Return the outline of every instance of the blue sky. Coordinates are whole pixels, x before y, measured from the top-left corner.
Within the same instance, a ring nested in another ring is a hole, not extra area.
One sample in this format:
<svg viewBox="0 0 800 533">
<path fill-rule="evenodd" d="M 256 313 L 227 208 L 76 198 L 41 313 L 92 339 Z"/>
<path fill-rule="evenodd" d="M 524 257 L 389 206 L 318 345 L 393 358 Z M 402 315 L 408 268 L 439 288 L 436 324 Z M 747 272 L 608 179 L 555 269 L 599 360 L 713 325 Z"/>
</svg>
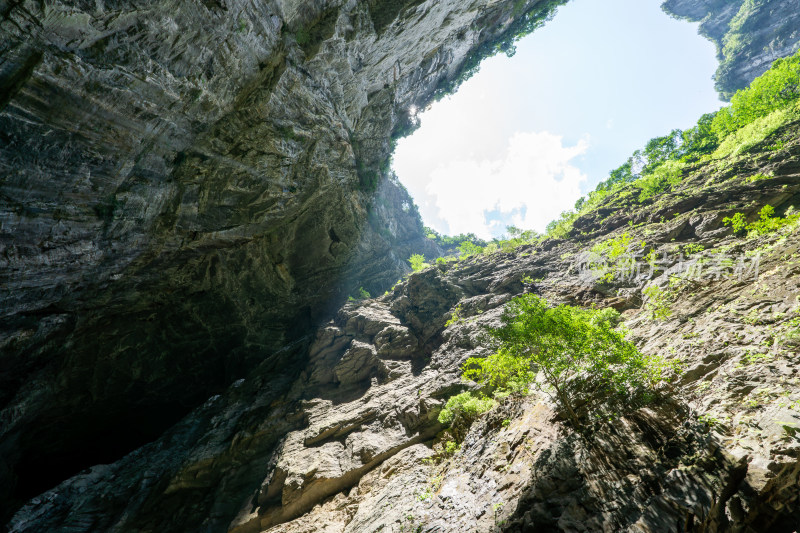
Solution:
<svg viewBox="0 0 800 533">
<path fill-rule="evenodd" d="M 660 0 L 572 0 L 544 27 L 519 42 L 513 59 L 502 55 L 484 61 L 480 72 L 461 86 L 458 92 L 420 113 L 421 128 L 398 143 L 392 166 L 419 206 L 425 224 L 445 234 L 473 232 L 484 238 L 501 235 L 509 223 L 538 231 L 568 208 L 651 138 L 668 133 L 673 128 L 690 128 L 701 115 L 721 107 L 711 79 L 717 66 L 714 45 L 697 34 L 697 25 L 669 18 L 660 8 Z"/>
</svg>

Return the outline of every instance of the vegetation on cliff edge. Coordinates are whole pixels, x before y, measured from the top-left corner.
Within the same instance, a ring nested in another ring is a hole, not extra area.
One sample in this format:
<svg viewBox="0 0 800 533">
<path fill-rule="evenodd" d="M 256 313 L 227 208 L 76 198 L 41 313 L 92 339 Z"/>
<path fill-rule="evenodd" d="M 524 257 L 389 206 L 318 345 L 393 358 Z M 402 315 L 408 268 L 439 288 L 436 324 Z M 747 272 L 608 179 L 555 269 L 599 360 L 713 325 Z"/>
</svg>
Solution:
<svg viewBox="0 0 800 533">
<path fill-rule="evenodd" d="M 599 207 L 611 195 L 629 195 L 638 203 L 643 203 L 681 183 L 685 169 L 691 165 L 743 154 L 766 139 L 784 125 L 800 117 L 800 51 L 792 57 L 776 60 L 770 70 L 754 80 L 748 88 L 739 91 L 732 97 L 730 105 L 700 118 L 696 126 L 686 131 L 674 130 L 664 136 L 651 139 L 644 148 L 636 151 L 591 192 L 576 203 L 574 210 L 562 213 L 561 217 L 547 225 L 547 237 L 562 238 L 570 234 L 575 220 Z"/>
<path fill-rule="evenodd" d="M 526 394 L 531 385 L 548 394 L 576 428 L 580 427 L 581 409 L 585 409 L 593 415 L 605 418 L 616 416 L 624 407 L 643 405 L 654 399 L 654 392 L 668 381 L 677 372 L 677 362 L 643 354 L 626 337 L 626 331 L 618 327 L 619 315 L 614 309 L 584 309 L 567 305 L 549 306 L 547 300 L 532 294 L 527 294 L 513 299 L 506 307 L 501 318 L 502 326 L 489 329 L 489 333 L 499 344 L 498 350 L 487 358 L 469 358 L 463 368 L 463 378 L 482 384 L 483 397 L 475 397 L 468 393 L 460 395 L 447 404 L 439 419 L 442 423 L 451 423 L 460 415 L 465 420 L 470 420 L 491 406 L 488 395 Z"/>
</svg>

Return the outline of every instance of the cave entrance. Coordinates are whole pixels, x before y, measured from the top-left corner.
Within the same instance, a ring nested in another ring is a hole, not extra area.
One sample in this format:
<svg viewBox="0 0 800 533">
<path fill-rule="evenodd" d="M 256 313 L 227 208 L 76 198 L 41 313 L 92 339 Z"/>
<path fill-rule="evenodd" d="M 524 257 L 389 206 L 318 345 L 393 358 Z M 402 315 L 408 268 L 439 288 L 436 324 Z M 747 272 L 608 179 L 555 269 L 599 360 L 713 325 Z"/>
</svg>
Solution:
<svg viewBox="0 0 800 533">
<path fill-rule="evenodd" d="M 552 20 L 517 43 L 517 53 L 512 59 L 501 54 L 483 61 L 480 72 L 462 84 L 455 94 L 435 103 L 419 115 L 421 126 L 414 134 L 399 141 L 393 160 L 393 169 L 418 204 L 425 225 L 447 235 L 474 233 L 483 240 L 501 236 L 509 225 L 540 231 L 594 187 L 651 138 L 668 134 L 674 128 L 691 128 L 701 116 L 722 106 L 711 78 L 718 66 L 715 45 L 698 34 L 698 25 L 670 17 L 660 6 L 661 0 L 574 0 L 560 7 Z"/>
</svg>

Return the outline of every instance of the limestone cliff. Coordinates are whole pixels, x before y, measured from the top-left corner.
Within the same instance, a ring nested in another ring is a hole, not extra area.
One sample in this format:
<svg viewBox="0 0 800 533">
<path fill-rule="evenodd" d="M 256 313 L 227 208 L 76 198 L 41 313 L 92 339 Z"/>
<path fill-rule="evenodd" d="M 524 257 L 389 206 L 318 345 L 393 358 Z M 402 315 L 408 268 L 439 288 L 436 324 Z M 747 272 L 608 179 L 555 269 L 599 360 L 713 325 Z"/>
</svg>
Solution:
<svg viewBox="0 0 800 533">
<path fill-rule="evenodd" d="M 197 0 L 132 2 L 0 2 L 0 325 L 0 499 L 5 510 L 87 466 L 116 459 L 157 436 L 187 412 L 263 362 L 276 365 L 316 323 L 361 286 L 375 293 L 397 280 L 408 268 L 405 260 L 414 251 L 433 253 L 410 197 L 385 175 L 392 137 L 414 126 L 408 109 L 428 102 L 437 88 L 456 79 L 468 54 L 497 40 L 526 13 L 540 9 L 538 1 L 419 2 L 415 1 L 280 1 Z"/>
<path fill-rule="evenodd" d="M 596 210 L 576 220 L 570 238 L 437 265 L 414 274 L 379 298 L 349 303 L 316 332 L 305 367 L 298 376 L 264 366 L 203 405 L 159 439 L 111 465 L 98 465 L 28 502 L 11 521 L 11 532 L 49 531 L 68 526 L 70 531 L 217 531 L 282 533 L 400 531 L 460 532 L 467 531 L 793 532 L 800 523 L 800 358 L 800 223 L 752 240 L 735 235 L 722 219 L 739 211 L 752 219 L 767 203 L 781 212 L 800 203 L 800 122 L 795 120 L 745 154 L 695 165 L 676 188 L 642 204 L 628 194 L 613 194 Z M 532 291 L 554 302 L 618 308 L 637 345 L 646 353 L 682 359 L 685 370 L 668 397 L 609 422 L 583 411 L 585 431 L 577 432 L 563 421 L 545 395 L 510 398 L 475 423 L 454 455 L 443 451 L 437 416 L 447 398 L 471 386 L 460 379 L 460 367 L 468 357 L 486 355 L 491 349 L 484 334 L 511 298 Z M 624 233 L 660 258 L 655 272 L 607 281 L 579 277 L 582 252 Z M 741 277 L 732 275 L 737 260 L 760 255 L 759 269 Z M 662 287 L 667 313 L 653 314 L 655 295 L 642 291 L 645 286 Z M 685 266 L 689 256 L 706 271 L 688 275 Z"/>
<path fill-rule="evenodd" d="M 360 286 L 377 295 L 400 277 L 411 252 L 437 253 L 425 239 L 412 200 L 385 170 L 393 138 L 415 127 L 410 111 L 451 87 L 484 55 L 559 2 L 530 0 L 349 0 L 345 1 L 251 0 L 48 2 L 0 0 L 0 452 L 0 517 L 11 531 L 323 531 L 437 528 L 441 531 L 489 530 L 503 521 L 523 529 L 535 522 L 567 530 L 583 518 L 615 528 L 632 527 L 638 516 L 655 532 L 660 520 L 676 520 L 711 531 L 729 514 L 744 526 L 765 518 L 781 525 L 796 515 L 796 449 L 770 420 L 793 415 L 776 409 L 780 379 L 795 379 L 793 361 L 783 362 L 757 379 L 741 372 L 735 388 L 722 380 L 762 338 L 738 339 L 739 321 L 705 314 L 702 332 L 728 331 L 742 351 L 686 350 L 694 369 L 678 404 L 635 414 L 616 425 L 598 429 L 601 447 L 590 449 L 565 433 L 545 401 L 506 405 L 476 426 L 455 461 L 435 471 L 427 464 L 442 402 L 461 388 L 459 365 L 467 356 L 486 353 L 479 334 L 512 296 L 531 289 L 558 300 L 639 308 L 640 287 L 614 288 L 614 294 L 574 286 L 565 257 L 631 221 L 628 205 L 608 203 L 604 218 L 588 219 L 575 239 L 416 274 L 379 299 L 339 307 Z M 730 202 L 756 208 L 796 201 L 796 128 L 776 162 L 758 159 L 748 173 L 775 164 L 775 181 L 750 184 L 735 162 L 716 194 L 684 191 L 634 220 L 653 223 L 672 208 L 697 211 L 653 230 L 660 246 L 676 240 L 726 247 L 718 216 Z M 722 391 L 712 396 L 723 417 L 735 418 L 741 401 L 769 402 L 758 421 L 749 412 L 738 444 L 689 415 L 710 409 L 691 393 L 701 377 Z M 683 333 L 680 319 L 658 325 L 632 310 L 629 323 L 643 340 L 673 344 Z M 678 309 L 686 321 L 717 304 L 719 287 L 734 301 L 742 287 L 710 285 Z M 784 11 L 756 8 L 767 40 L 783 39 Z M 761 293 L 736 305 L 788 314 L 790 304 Z M 744 80 L 759 72 L 755 53 L 730 60 Z M 685 16 L 702 18 L 722 3 L 682 2 Z M 796 279 L 775 260 L 768 281 L 776 287 Z M 468 320 L 444 327 L 459 303 Z M 630 456 L 612 453 L 619 442 L 637 442 Z M 794 235 L 777 250 L 791 255 Z"/>
<path fill-rule="evenodd" d="M 716 88 L 724 98 L 730 98 L 736 91 L 745 87 L 756 77 L 765 72 L 776 59 L 790 55 L 800 48 L 800 5 L 794 0 L 666 0 L 663 5 L 664 10 L 674 16 L 701 23 L 699 32 L 716 44 L 720 65 L 715 76 Z"/>
</svg>

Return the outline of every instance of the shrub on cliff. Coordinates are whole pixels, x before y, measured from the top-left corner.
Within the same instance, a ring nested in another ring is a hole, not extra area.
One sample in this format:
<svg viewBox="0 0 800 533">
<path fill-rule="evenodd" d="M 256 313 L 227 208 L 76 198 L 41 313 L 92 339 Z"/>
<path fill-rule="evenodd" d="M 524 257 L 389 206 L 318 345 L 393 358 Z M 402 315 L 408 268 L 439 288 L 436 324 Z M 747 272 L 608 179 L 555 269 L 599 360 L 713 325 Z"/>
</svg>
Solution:
<svg viewBox="0 0 800 533">
<path fill-rule="evenodd" d="M 456 442 L 461 442 L 465 436 L 471 425 L 480 415 L 494 407 L 496 403 L 493 399 L 468 392 L 464 392 L 449 399 L 437 418 L 439 422 L 450 427 L 450 432 L 456 440 Z"/>
<path fill-rule="evenodd" d="M 731 217 L 727 217 L 722 220 L 724 224 L 732 227 L 735 233 L 742 233 L 746 231 L 749 238 L 761 236 L 779 230 L 784 227 L 792 225 L 800 221 L 800 213 L 795 213 L 793 209 L 787 210 L 786 217 L 778 217 L 774 216 L 775 210 L 771 205 L 766 205 L 759 211 L 759 219 L 751 223 L 747 223 L 746 216 L 742 213 L 736 213 Z"/>
<path fill-rule="evenodd" d="M 408 260 L 411 266 L 413 272 L 420 271 L 430 266 L 429 264 L 425 262 L 425 257 L 421 254 L 412 254 Z"/>
<path fill-rule="evenodd" d="M 672 372 L 674 365 L 658 357 L 644 355 L 626 337 L 626 332 L 616 326 L 620 315 L 612 309 L 586 309 L 565 305 L 550 307 L 545 299 L 530 294 L 515 298 L 508 304 L 501 318 L 502 326 L 490 330 L 490 334 L 499 342 L 500 347 L 496 353 L 484 359 L 470 358 L 465 365 L 464 377 L 482 384 L 494 391 L 517 392 L 524 391 L 531 384 L 548 394 L 576 427 L 580 424 L 579 407 L 586 405 L 591 411 L 607 415 L 614 399 L 622 399 L 630 405 L 636 405 L 638 400 L 646 402 L 653 392 Z"/>
<path fill-rule="evenodd" d="M 730 105 L 719 110 L 702 116 L 693 128 L 683 131 L 677 129 L 664 136 L 651 139 L 644 148 L 636 151 L 618 168 L 610 172 L 609 177 L 576 204 L 575 211 L 565 211 L 558 220 L 551 222 L 547 228 L 547 237 L 562 238 L 570 235 L 574 219 L 598 207 L 610 195 L 629 187 L 639 189 L 638 201 L 645 201 L 679 184 L 683 176 L 682 169 L 687 164 L 709 159 L 718 159 L 747 152 L 791 121 L 800 117 L 800 50 L 795 55 L 775 61 L 770 69 L 732 97 Z"/>
</svg>

